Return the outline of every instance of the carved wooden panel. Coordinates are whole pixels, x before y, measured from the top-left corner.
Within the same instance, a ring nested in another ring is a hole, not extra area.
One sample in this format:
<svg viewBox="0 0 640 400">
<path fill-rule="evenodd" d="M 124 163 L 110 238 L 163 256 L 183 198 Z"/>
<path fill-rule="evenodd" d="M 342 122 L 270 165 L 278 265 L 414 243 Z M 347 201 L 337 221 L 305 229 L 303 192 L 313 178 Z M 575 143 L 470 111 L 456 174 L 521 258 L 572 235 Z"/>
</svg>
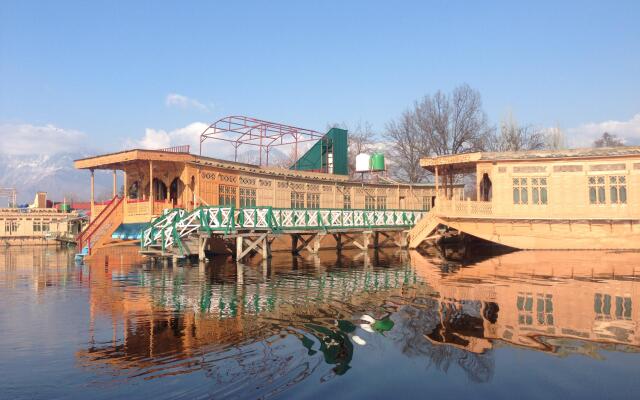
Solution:
<svg viewBox="0 0 640 400">
<path fill-rule="evenodd" d="M 625 170 L 627 166 L 623 163 L 615 163 L 613 164 L 603 164 L 591 165 L 590 168 L 591 171 L 606 171 L 621 170 Z"/>
<path fill-rule="evenodd" d="M 583 170 L 583 166 L 581 165 L 555 165 L 553 169 L 554 172 L 579 172 Z"/>
</svg>

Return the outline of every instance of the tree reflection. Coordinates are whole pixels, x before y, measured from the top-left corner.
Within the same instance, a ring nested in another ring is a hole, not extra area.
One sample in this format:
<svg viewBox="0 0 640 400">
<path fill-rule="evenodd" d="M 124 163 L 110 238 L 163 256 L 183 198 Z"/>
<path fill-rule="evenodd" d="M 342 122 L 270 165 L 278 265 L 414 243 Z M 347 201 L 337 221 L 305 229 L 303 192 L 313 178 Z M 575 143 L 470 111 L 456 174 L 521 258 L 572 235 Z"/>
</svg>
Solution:
<svg viewBox="0 0 640 400">
<path fill-rule="evenodd" d="M 413 299 L 409 304 L 401 306 L 394 315 L 395 329 L 391 336 L 401 347 L 404 354 L 411 357 L 419 357 L 427 360 L 427 367 L 434 367 L 446 373 L 452 365 L 456 365 L 462 369 L 470 380 L 476 382 L 489 382 L 494 375 L 495 363 L 491 350 L 484 350 L 478 353 L 471 351 L 464 347 L 469 345 L 469 341 L 457 335 L 451 329 L 469 328 L 467 320 L 479 318 L 468 312 L 477 310 L 477 304 L 464 306 L 457 311 L 447 313 L 447 308 L 434 298 L 422 297 Z M 482 332 L 474 332 L 481 338 Z"/>
</svg>

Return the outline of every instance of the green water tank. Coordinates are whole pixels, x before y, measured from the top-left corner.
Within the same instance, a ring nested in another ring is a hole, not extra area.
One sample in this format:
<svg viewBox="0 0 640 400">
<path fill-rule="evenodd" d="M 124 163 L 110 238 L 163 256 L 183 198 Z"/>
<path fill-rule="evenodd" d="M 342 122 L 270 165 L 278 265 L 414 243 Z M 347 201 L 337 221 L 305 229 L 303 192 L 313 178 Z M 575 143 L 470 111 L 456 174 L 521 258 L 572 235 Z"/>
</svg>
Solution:
<svg viewBox="0 0 640 400">
<path fill-rule="evenodd" d="M 60 204 L 60 212 L 66 213 L 70 212 L 70 211 L 71 208 L 69 204 Z"/>
<path fill-rule="evenodd" d="M 371 156 L 370 161 L 371 171 L 384 171 L 385 169 L 385 165 L 384 154 L 382 153 L 373 153 Z"/>
</svg>

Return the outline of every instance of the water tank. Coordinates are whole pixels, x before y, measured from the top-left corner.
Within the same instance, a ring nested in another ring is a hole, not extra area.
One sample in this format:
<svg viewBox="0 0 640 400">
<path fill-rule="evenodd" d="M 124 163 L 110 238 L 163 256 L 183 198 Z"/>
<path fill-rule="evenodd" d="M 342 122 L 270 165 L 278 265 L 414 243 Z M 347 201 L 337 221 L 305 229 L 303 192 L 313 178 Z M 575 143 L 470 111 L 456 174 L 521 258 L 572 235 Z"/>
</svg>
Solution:
<svg viewBox="0 0 640 400">
<path fill-rule="evenodd" d="M 370 166 L 371 171 L 384 171 L 385 169 L 385 165 L 384 154 L 382 153 L 375 153 L 371 156 L 370 161 Z"/>
<path fill-rule="evenodd" d="M 69 213 L 71 208 L 69 204 L 66 204 L 64 203 L 59 205 L 60 212 L 67 213 Z"/>
<path fill-rule="evenodd" d="M 370 169 L 370 158 L 371 158 L 369 154 L 361 153 L 356 156 L 356 172 L 368 172 Z"/>
</svg>

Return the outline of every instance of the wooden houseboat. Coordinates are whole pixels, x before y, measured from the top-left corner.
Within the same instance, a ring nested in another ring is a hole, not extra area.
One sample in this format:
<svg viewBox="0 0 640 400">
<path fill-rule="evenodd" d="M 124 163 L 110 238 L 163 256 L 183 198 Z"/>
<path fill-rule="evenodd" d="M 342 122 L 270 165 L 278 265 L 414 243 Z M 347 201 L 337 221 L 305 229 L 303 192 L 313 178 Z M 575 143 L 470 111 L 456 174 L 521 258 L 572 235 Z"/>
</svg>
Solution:
<svg viewBox="0 0 640 400">
<path fill-rule="evenodd" d="M 431 208 L 435 201 L 435 187 L 430 184 L 410 184 L 383 179 L 373 182 L 351 179 L 346 173 L 346 131 L 334 128 L 318 140 L 320 144 L 328 136 L 331 140 L 319 147 L 323 158 L 329 150 L 328 160 L 343 160 L 344 168 L 335 168 L 330 164 L 319 164 L 323 169 L 313 165 L 305 170 L 304 163 L 309 164 L 309 153 L 304 155 L 290 168 L 253 164 L 229 161 L 189 153 L 189 145 L 160 150 L 148 150 L 136 149 L 75 160 L 75 168 L 90 170 L 92 222 L 79 239 L 81 245 L 90 248 L 100 247 L 113 239 L 139 239 L 142 227 L 170 210 L 179 209 L 188 213 L 203 207 L 209 207 L 208 211 L 222 213 L 232 207 L 235 211 L 259 209 L 256 213 L 272 208 L 282 209 L 285 214 L 312 210 L 356 210 L 361 217 L 366 210 L 374 211 L 385 218 L 390 211 L 420 210 L 420 216 Z M 113 200 L 106 203 L 96 203 L 94 195 L 94 174 L 96 170 L 113 171 Z M 123 196 L 118 196 L 118 170 L 122 173 Z M 306 232 L 314 231 L 314 224 L 299 227 Z M 461 196 L 463 185 L 457 185 L 454 189 L 456 195 Z M 405 230 L 413 224 L 412 220 L 401 226 Z M 267 121 L 259 121 L 261 130 L 267 125 Z M 194 226 L 195 230 L 203 225 L 200 220 Z M 351 224 L 352 229 L 359 228 L 358 224 Z"/>
<path fill-rule="evenodd" d="M 437 226 L 444 225 L 473 236 L 518 249 L 613 249 L 640 250 L 640 147 L 621 147 L 563 150 L 490 153 L 480 152 L 421 159 L 421 166 L 434 174 L 438 185 L 436 205 L 411 231 L 410 247 L 417 247 L 427 238 L 432 236 Z M 453 180 L 442 178 L 474 173 L 476 177 L 475 199 L 459 200 L 459 196 L 452 196 L 445 183 Z"/>
</svg>

